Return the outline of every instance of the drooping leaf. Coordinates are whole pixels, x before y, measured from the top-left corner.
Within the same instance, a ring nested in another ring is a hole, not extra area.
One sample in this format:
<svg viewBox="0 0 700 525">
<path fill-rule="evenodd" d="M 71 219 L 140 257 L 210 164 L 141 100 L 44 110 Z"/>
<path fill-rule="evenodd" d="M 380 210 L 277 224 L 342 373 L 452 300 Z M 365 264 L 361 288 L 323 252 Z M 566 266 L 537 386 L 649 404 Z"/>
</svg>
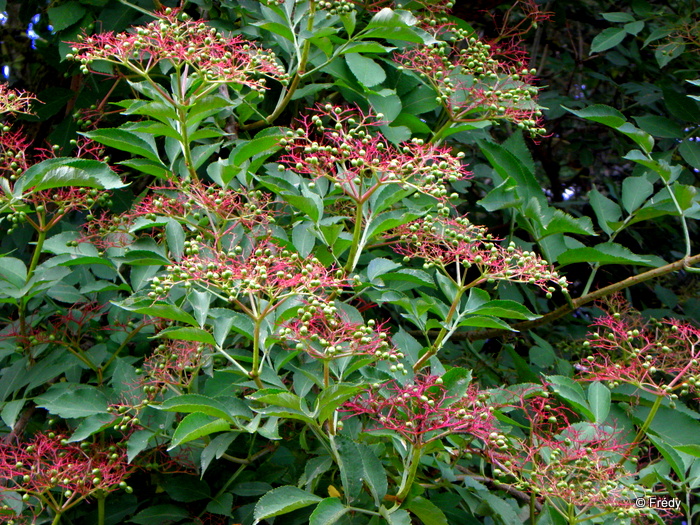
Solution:
<svg viewBox="0 0 700 525">
<path fill-rule="evenodd" d="M 63 4 L 53 7 L 49 7 L 47 10 L 49 21 L 54 31 L 58 32 L 62 31 L 79 22 L 86 15 L 86 9 L 78 2 L 73 0 Z"/>
<path fill-rule="evenodd" d="M 362 460 L 358 461 L 360 454 L 358 444 L 354 441 L 342 435 L 335 436 L 336 447 L 338 452 L 338 465 L 340 472 L 341 479 L 348 501 L 351 501 L 358 496 L 362 488 L 362 480 L 364 471 Z"/>
<path fill-rule="evenodd" d="M 336 383 L 326 388 L 318 396 L 316 402 L 316 408 L 314 412 L 318 414 L 317 419 L 320 424 L 328 420 L 339 407 L 346 401 L 355 395 L 365 387 L 349 384 Z"/>
<path fill-rule="evenodd" d="M 599 225 L 604 231 L 610 235 L 613 231 L 609 223 L 614 222 L 619 220 L 622 214 L 620 206 L 609 198 L 603 195 L 595 189 L 594 189 L 589 192 L 589 201 L 596 215 Z"/>
<path fill-rule="evenodd" d="M 115 306 L 138 314 L 147 315 L 152 317 L 173 320 L 182 323 L 188 324 L 194 327 L 198 327 L 198 324 L 191 314 L 172 304 L 162 302 L 158 303 L 142 303 L 125 300 L 120 302 L 112 302 Z"/>
<path fill-rule="evenodd" d="M 523 305 L 514 301 L 508 300 L 494 300 L 483 304 L 473 310 L 468 310 L 469 313 L 481 315 L 492 316 L 503 318 L 529 320 L 538 319 L 540 316 L 531 312 Z"/>
</svg>

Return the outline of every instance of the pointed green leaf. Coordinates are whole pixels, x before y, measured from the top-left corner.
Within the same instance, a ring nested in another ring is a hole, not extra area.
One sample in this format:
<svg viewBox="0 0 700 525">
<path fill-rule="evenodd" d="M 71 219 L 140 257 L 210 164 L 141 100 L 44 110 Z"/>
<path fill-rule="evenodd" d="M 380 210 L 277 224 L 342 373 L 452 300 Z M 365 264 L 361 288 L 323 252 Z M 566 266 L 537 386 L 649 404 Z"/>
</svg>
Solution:
<svg viewBox="0 0 700 525">
<path fill-rule="evenodd" d="M 449 525 L 446 517 L 440 508 L 426 498 L 419 496 L 417 496 L 410 501 L 407 508 L 420 519 L 424 525 Z"/>
<path fill-rule="evenodd" d="M 653 256 L 646 256 L 634 254 L 631 250 L 617 243 L 608 242 L 599 244 L 594 247 L 575 248 L 564 252 L 558 257 L 558 261 L 561 266 L 571 264 L 584 262 L 591 263 L 597 263 L 601 265 L 614 264 L 631 264 L 645 266 L 659 266 L 665 263 L 660 258 Z"/>
<path fill-rule="evenodd" d="M 81 134 L 101 144 L 143 157 L 157 163 L 161 163 L 160 159 L 157 152 L 149 142 L 134 132 L 116 128 L 103 128 L 98 130 Z"/>
<path fill-rule="evenodd" d="M 189 512 L 181 507 L 170 504 L 163 504 L 148 507 L 129 520 L 129 522 L 144 525 L 164 525 L 179 522 L 189 516 Z"/>
<path fill-rule="evenodd" d="M 622 184 L 622 196 L 621 200 L 626 212 L 631 213 L 640 207 L 652 194 L 654 190 L 653 185 L 648 181 L 646 177 L 641 176 L 639 177 L 627 177 Z"/>
<path fill-rule="evenodd" d="M 388 490 L 387 474 L 381 461 L 370 447 L 359 442 L 357 445 L 363 467 L 364 474 L 363 479 L 374 499 L 376 505 L 379 506 Z"/>
<path fill-rule="evenodd" d="M 647 153 L 651 153 L 654 145 L 654 138 L 648 133 L 636 127 L 629 122 L 615 128 L 615 129 L 629 137 Z"/>
<path fill-rule="evenodd" d="M 443 406 L 448 406 L 456 402 L 460 401 L 467 391 L 472 379 L 472 371 L 461 367 L 453 367 L 442 375 L 443 387 L 446 389 L 445 394 L 445 401 L 443 402 Z"/>
<path fill-rule="evenodd" d="M 603 423 L 606 419 L 609 413 L 611 404 L 611 394 L 609 389 L 599 381 L 595 381 L 589 385 L 588 392 L 588 400 L 591 410 L 594 415 L 594 421 L 598 423 Z"/>
<path fill-rule="evenodd" d="M 345 55 L 345 60 L 349 68 L 360 84 L 366 87 L 371 87 L 382 83 L 386 78 L 386 74 L 383 68 L 377 62 L 358 53 L 349 53 Z"/>
<path fill-rule="evenodd" d="M 542 317 L 533 313 L 523 305 L 514 301 L 508 300 L 494 300 L 486 303 L 473 310 L 469 310 L 469 313 L 513 319 L 532 320 Z"/>
<path fill-rule="evenodd" d="M 322 424 L 332 416 L 335 411 L 339 407 L 346 401 L 365 388 L 361 385 L 340 384 L 332 385 L 322 391 L 319 395 L 316 401 L 316 408 L 313 413 L 318 414 L 317 419 L 318 423 Z"/>
<path fill-rule="evenodd" d="M 83 419 L 78 426 L 69 439 L 68 442 L 80 442 L 86 439 L 96 433 L 105 430 L 115 424 L 115 416 L 108 413 L 103 414 L 101 413 L 89 416 Z"/>
<path fill-rule="evenodd" d="M 644 131 L 655 137 L 681 139 L 685 135 L 680 124 L 668 118 L 654 115 L 645 115 L 637 117 L 633 117 L 639 127 Z"/>
<path fill-rule="evenodd" d="M 377 257 L 372 260 L 369 264 L 367 268 L 367 276 L 370 281 L 372 281 L 377 277 L 382 275 L 390 271 L 400 267 L 402 265 L 384 258 Z"/>
<path fill-rule="evenodd" d="M 620 206 L 609 198 L 604 196 L 595 189 L 594 189 L 589 192 L 589 201 L 596 215 L 599 225 L 609 236 L 613 231 L 609 224 L 610 222 L 614 222 L 619 220 L 622 214 Z"/>
<path fill-rule="evenodd" d="M 611 127 L 616 128 L 622 125 L 626 122 L 626 119 L 620 111 L 612 107 L 600 104 L 595 104 L 580 110 L 576 110 L 564 107 L 564 109 L 575 115 L 585 119 L 600 123 Z"/>
<path fill-rule="evenodd" d="M 230 430 L 230 424 L 224 419 L 213 419 L 212 417 L 202 413 L 191 413 L 184 417 L 173 434 L 168 450 L 171 450 L 176 447 L 185 443 L 216 432 L 221 432 Z"/>
<path fill-rule="evenodd" d="M 256 504 L 254 512 L 255 524 L 258 524 L 261 520 L 288 513 L 294 510 L 308 506 L 322 501 L 322 498 L 303 490 L 293 486 L 283 486 L 272 490 L 261 497 Z"/>
<path fill-rule="evenodd" d="M 82 418 L 97 414 L 106 414 L 108 405 L 107 398 L 100 390 L 93 386 L 70 383 L 56 383 L 43 394 L 35 399 L 36 406 L 44 408 L 52 414 L 65 418 Z"/>
<path fill-rule="evenodd" d="M 623 41 L 627 33 L 624 28 L 616 28 L 607 28 L 593 38 L 590 49 L 590 54 L 598 53 L 614 47 Z"/>
<path fill-rule="evenodd" d="M 156 337 L 160 337 L 169 339 L 200 342 L 214 346 L 216 345 L 216 341 L 210 333 L 202 329 L 191 327 L 173 327 L 171 328 L 167 328 L 158 333 Z"/>
<path fill-rule="evenodd" d="M 546 379 L 550 384 L 554 392 L 582 415 L 591 421 L 596 421 L 595 416 L 590 407 L 585 397 L 583 389 L 580 384 L 568 377 L 557 375 L 546 376 Z"/>
<path fill-rule="evenodd" d="M 458 326 L 501 329 L 516 332 L 518 332 L 500 319 L 494 317 L 472 316 L 461 321 Z"/>
<path fill-rule="evenodd" d="M 686 162 L 695 169 L 700 170 L 700 142 L 688 140 L 684 140 L 681 144 L 678 150 L 681 155 Z"/>
<path fill-rule="evenodd" d="M 33 165 L 20 176 L 15 183 L 13 191 L 14 196 L 20 197 L 25 190 L 30 189 L 37 191 L 60 187 L 88 187 L 102 189 L 114 189 L 126 186 L 118 175 L 110 169 L 108 165 L 96 160 L 72 158 L 52 158 Z"/>
<path fill-rule="evenodd" d="M 215 417 L 220 418 L 233 422 L 233 419 L 224 404 L 217 400 L 200 394 L 184 394 L 176 396 L 165 401 L 159 405 L 150 405 L 155 409 L 173 412 L 190 413 L 200 413 Z"/>
<path fill-rule="evenodd" d="M 683 453 L 688 454 L 695 457 L 700 457 L 700 444 L 690 444 L 686 445 L 674 446 L 673 448 Z"/>
<path fill-rule="evenodd" d="M 342 435 L 337 435 L 335 439 L 336 448 L 338 453 L 338 463 L 342 484 L 345 491 L 345 495 L 349 502 L 358 496 L 362 488 L 362 482 L 364 471 L 362 461 L 358 461 L 360 454 L 358 444 L 354 441 Z"/>
<path fill-rule="evenodd" d="M 115 306 L 132 312 L 153 317 L 172 320 L 190 325 L 194 327 L 199 325 L 192 315 L 188 313 L 176 306 L 166 303 L 156 303 L 145 305 L 142 303 L 134 303 L 127 300 L 119 302 L 112 302 Z"/>
<path fill-rule="evenodd" d="M 335 525 L 341 517 L 347 513 L 350 509 L 345 506 L 338 498 L 326 498 L 320 502 L 309 518 L 309 525 Z"/>
<path fill-rule="evenodd" d="M 621 22 L 625 23 L 627 22 L 631 22 L 635 20 L 634 16 L 629 13 L 623 12 L 608 12 L 601 15 L 604 19 L 610 22 Z"/>
</svg>

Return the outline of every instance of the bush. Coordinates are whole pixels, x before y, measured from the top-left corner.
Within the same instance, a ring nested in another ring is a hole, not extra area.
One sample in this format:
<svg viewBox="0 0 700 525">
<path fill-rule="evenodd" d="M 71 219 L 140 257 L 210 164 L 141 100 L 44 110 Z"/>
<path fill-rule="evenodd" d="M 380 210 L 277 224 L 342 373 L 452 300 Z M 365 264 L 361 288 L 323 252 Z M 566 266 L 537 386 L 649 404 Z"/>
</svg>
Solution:
<svg viewBox="0 0 700 525">
<path fill-rule="evenodd" d="M 666 107 L 690 108 L 684 129 L 668 115 L 635 115 L 635 127 L 620 110 L 602 104 L 541 107 L 536 72 L 524 47 L 550 16 L 533 1 L 515 1 L 492 12 L 483 32 L 449 14 L 452 2 L 219 2 L 194 2 L 196 9 L 157 8 L 127 29 L 106 18 L 116 31 L 96 31 L 88 23 L 101 7 L 93 0 L 48 8 L 55 38 L 69 42 L 55 47 L 86 79 L 71 124 L 60 124 L 51 136 L 57 138 L 80 126 L 77 137 L 42 150 L 13 118 L 53 118 L 29 92 L 2 86 L 0 106 L 8 119 L 0 137 L 4 236 L 0 275 L 3 438 L 0 451 L 3 485 L 0 520 L 9 523 L 283 523 L 287 524 L 644 523 L 694 517 L 699 433 L 700 331 L 692 322 L 695 297 L 680 298 L 670 277 L 681 270 L 690 281 L 700 256 L 692 254 L 693 219 L 698 218 L 696 98 L 664 86 Z M 573 115 L 614 129 L 633 143 L 621 176 L 589 191 L 582 206 L 542 186 L 548 165 L 540 153 L 560 139 L 547 128 L 567 125 L 588 142 L 603 131 L 569 120 Z M 669 24 L 637 9 L 602 15 L 615 26 L 594 37 L 591 51 L 635 55 L 637 36 L 648 28 L 667 45 L 696 45 L 688 33 L 658 32 Z M 674 225 L 673 249 L 644 255 L 641 223 Z M 632 286 L 651 284 L 666 308 L 644 308 L 654 301 L 628 293 Z M 673 49 L 657 56 L 659 72 L 675 58 L 694 65 L 698 59 Z"/>
</svg>

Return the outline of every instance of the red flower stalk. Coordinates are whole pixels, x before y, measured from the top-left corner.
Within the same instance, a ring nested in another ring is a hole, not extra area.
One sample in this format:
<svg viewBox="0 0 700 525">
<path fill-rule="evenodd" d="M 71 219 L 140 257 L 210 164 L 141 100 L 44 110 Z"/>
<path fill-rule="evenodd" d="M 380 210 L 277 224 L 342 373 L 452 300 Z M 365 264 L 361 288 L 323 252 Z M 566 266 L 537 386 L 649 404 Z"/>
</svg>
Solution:
<svg viewBox="0 0 700 525">
<path fill-rule="evenodd" d="M 123 248 L 129 245 L 135 240 L 135 236 L 131 231 L 132 223 L 129 217 L 124 215 L 114 216 L 104 210 L 99 216 L 94 217 L 90 220 L 83 223 L 82 227 L 83 229 L 77 243 L 89 243 L 95 246 L 98 250 L 103 251 L 109 248 Z"/>
<path fill-rule="evenodd" d="M 474 122 L 490 120 L 506 120 L 535 136 L 546 132 L 538 123 L 542 113 L 535 100 L 538 89 L 531 85 L 534 71 L 525 68 L 523 56 L 519 61 L 500 56 L 496 45 L 486 44 L 473 37 L 468 40 L 467 48 L 451 47 L 444 43 L 433 46 L 415 47 L 396 55 L 395 59 L 403 69 L 413 71 L 437 92 L 437 101 L 444 106 L 452 122 Z"/>
<path fill-rule="evenodd" d="M 499 41 L 516 39 L 526 33 L 531 29 L 537 28 L 538 24 L 550 19 L 552 13 L 540 10 L 542 4 L 538 4 L 536 0 L 516 0 L 510 4 L 506 11 L 495 16 L 491 11 L 485 11 L 485 13 L 492 21 L 499 36 Z"/>
<path fill-rule="evenodd" d="M 471 385 L 464 396 L 458 399 L 450 397 L 440 378 L 436 376 L 424 375 L 415 377 L 412 384 L 402 386 L 395 381 L 369 388 L 363 393 L 344 404 L 342 410 L 353 415 L 367 415 L 376 425 L 374 429 L 382 429 L 394 431 L 415 446 L 419 447 L 452 433 L 465 433 L 485 441 L 494 430 L 494 422 L 493 409 L 488 406 L 486 393 Z"/>
<path fill-rule="evenodd" d="M 168 217 L 197 223 L 202 216 L 228 221 L 234 221 L 250 230 L 257 225 L 266 225 L 273 221 L 272 211 L 268 209 L 272 198 L 267 194 L 260 191 L 236 190 L 205 184 L 200 181 L 170 181 L 164 185 L 150 187 L 153 192 L 140 201 L 128 215 L 132 219 L 143 217 L 154 221 L 159 217 Z"/>
<path fill-rule="evenodd" d="M 668 396 L 675 399 L 679 396 L 673 392 L 678 390 L 682 396 L 697 391 L 700 386 L 700 329 L 690 324 L 676 320 L 644 321 L 639 313 L 626 309 L 625 311 L 603 316 L 597 319 L 593 325 L 598 328 L 583 345 L 597 350 L 582 361 L 578 367 L 582 380 L 605 381 L 613 388 L 621 383 L 628 383 L 655 395 Z"/>
<path fill-rule="evenodd" d="M 0 204 L 4 201 L 9 203 L 8 208 L 11 212 L 8 218 L 11 224 L 10 231 L 21 222 L 27 222 L 36 230 L 48 231 L 54 226 L 68 213 L 79 210 L 88 211 L 97 206 L 105 206 L 110 204 L 108 191 L 91 188 L 67 186 L 37 191 L 27 188 L 21 200 L 11 200 L 0 192 Z M 0 176 L 13 181 L 33 165 L 48 159 L 56 158 L 57 149 L 37 149 L 33 152 L 29 152 L 30 144 L 20 131 L 0 134 Z M 105 160 L 103 147 L 87 139 L 82 139 L 73 143 L 77 148 L 76 157 Z"/>
<path fill-rule="evenodd" d="M 280 329 L 279 334 L 286 341 L 286 345 L 299 351 L 303 351 L 316 358 L 326 360 L 336 359 L 344 357 L 364 355 L 395 362 L 405 356 L 392 345 L 388 335 L 388 330 L 381 325 L 377 326 L 375 321 L 371 320 L 364 324 L 351 322 L 331 304 L 316 299 L 297 309 L 297 317 L 284 323 Z M 396 369 L 403 369 L 403 364 L 397 363 Z"/>
<path fill-rule="evenodd" d="M 233 302 L 239 301 L 239 296 L 244 301 L 249 294 L 271 298 L 278 298 L 292 294 L 314 295 L 320 290 L 338 289 L 346 284 L 341 271 L 326 267 L 314 257 L 303 259 L 297 254 L 282 248 L 268 240 L 260 240 L 246 253 L 240 245 L 228 253 L 211 251 L 195 242 L 186 241 L 185 256 L 180 264 L 167 267 L 168 275 L 164 278 L 155 277 L 152 281 L 153 291 L 149 293 L 149 297 L 155 298 L 167 292 L 173 285 L 181 283 L 187 289 L 195 285 L 205 287 L 213 291 L 218 290 L 223 297 Z"/>
<path fill-rule="evenodd" d="M 7 113 L 17 113 L 30 114 L 32 113 L 29 107 L 36 98 L 34 95 L 25 91 L 9 88 L 6 83 L 0 83 L 0 114 Z"/>
<path fill-rule="evenodd" d="M 9 323 L 0 333 L 0 340 L 13 340 L 17 344 L 24 347 L 40 345 L 52 345 L 61 346 L 74 353 L 83 353 L 95 343 L 104 340 L 104 332 L 112 332 L 125 327 L 114 323 L 108 326 L 101 322 L 101 318 L 106 312 L 103 305 L 96 302 L 87 302 L 85 303 L 77 303 L 65 310 L 46 316 L 38 314 L 27 319 L 27 324 L 30 328 L 25 336 L 21 333 L 19 323 L 15 322 Z"/>
<path fill-rule="evenodd" d="M 627 470 L 623 464 L 630 451 L 629 443 L 620 441 L 620 432 L 610 427 L 584 422 L 572 422 L 577 416 L 573 411 L 551 399 L 546 392 L 527 390 L 518 394 L 519 400 L 514 407 L 529 424 L 530 432 L 525 438 L 510 438 L 495 432 L 488 438 L 487 453 L 496 467 L 494 474 L 505 479 L 515 478 L 515 488 L 532 492 L 539 498 L 548 499 L 556 508 L 560 499 L 565 505 L 574 504 L 580 511 L 593 507 L 634 514 L 632 503 L 634 473 Z"/>
<path fill-rule="evenodd" d="M 0 176 L 13 181 L 27 169 L 31 164 L 27 153 L 30 146 L 30 142 L 22 131 L 7 131 L 0 134 Z"/>
<path fill-rule="evenodd" d="M 626 457 L 630 446 L 617 440 L 619 432 L 607 428 L 573 424 L 557 436 L 541 433 L 535 429 L 530 437 L 530 442 L 521 442 L 520 454 L 502 463 L 506 473 L 516 475 L 522 487 L 526 487 L 540 497 L 548 499 L 559 499 L 579 507 L 598 507 L 619 509 L 625 500 L 631 506 L 629 487 L 635 476 L 620 465 L 620 459 Z"/>
<path fill-rule="evenodd" d="M 99 491 L 104 493 L 127 487 L 125 481 L 135 468 L 127 463 L 126 452 L 116 445 L 102 446 L 85 442 L 81 444 L 67 442 L 65 436 L 52 433 L 38 434 L 28 443 L 10 444 L 0 444 L 0 473 L 3 485 L 25 494 L 41 497 L 53 489 L 60 489 L 62 493 L 60 508 L 55 510 L 66 510 L 79 501 L 94 494 Z M 52 497 L 44 501 L 57 501 Z"/>
<path fill-rule="evenodd" d="M 144 384 L 144 391 L 148 394 L 158 393 L 164 386 L 187 387 L 195 379 L 199 370 L 205 361 L 205 355 L 203 345 L 194 342 L 173 340 L 158 346 L 155 352 L 144 361 L 143 368 L 147 378 Z"/>
<path fill-rule="evenodd" d="M 310 175 L 314 180 L 324 177 L 332 182 L 354 201 L 364 201 L 381 185 L 396 184 L 405 189 L 428 194 L 442 201 L 448 198 L 448 183 L 469 178 L 469 173 L 461 161 L 461 155 L 453 156 L 448 149 L 425 143 L 418 138 L 397 147 L 387 141 L 375 128 L 381 124 L 381 113 L 375 117 L 363 114 L 357 109 L 327 106 L 318 106 L 311 118 L 302 119 L 296 132 L 288 132 L 287 138 L 281 141 L 287 152 L 280 161 L 297 173 Z"/>
<path fill-rule="evenodd" d="M 273 53 L 259 49 L 253 44 L 238 37 L 225 37 L 218 31 L 204 22 L 190 20 L 185 14 L 167 9 L 158 15 L 156 20 L 131 32 L 116 34 L 110 32 L 84 37 L 81 42 L 74 42 L 71 57 L 81 63 L 83 71 L 87 72 L 93 61 L 100 60 L 123 66 L 144 77 L 161 61 L 169 62 L 178 69 L 188 71 L 191 75 L 199 77 L 209 85 L 230 83 L 244 85 L 257 90 L 264 90 L 265 76 L 287 80 L 282 66 L 277 63 Z"/>
<path fill-rule="evenodd" d="M 484 227 L 471 224 L 465 217 L 453 218 L 428 215 L 422 218 L 400 226 L 387 233 L 386 238 L 398 238 L 392 249 L 408 258 L 422 258 L 427 268 L 436 265 L 443 268 L 453 263 L 461 264 L 468 268 L 475 267 L 480 271 L 480 279 L 487 281 L 500 280 L 532 284 L 538 286 L 550 295 L 554 290 L 553 284 L 567 290 L 567 281 L 550 268 L 547 262 L 531 252 L 517 249 L 512 242 L 508 247 L 501 246 L 497 241 Z"/>
</svg>

